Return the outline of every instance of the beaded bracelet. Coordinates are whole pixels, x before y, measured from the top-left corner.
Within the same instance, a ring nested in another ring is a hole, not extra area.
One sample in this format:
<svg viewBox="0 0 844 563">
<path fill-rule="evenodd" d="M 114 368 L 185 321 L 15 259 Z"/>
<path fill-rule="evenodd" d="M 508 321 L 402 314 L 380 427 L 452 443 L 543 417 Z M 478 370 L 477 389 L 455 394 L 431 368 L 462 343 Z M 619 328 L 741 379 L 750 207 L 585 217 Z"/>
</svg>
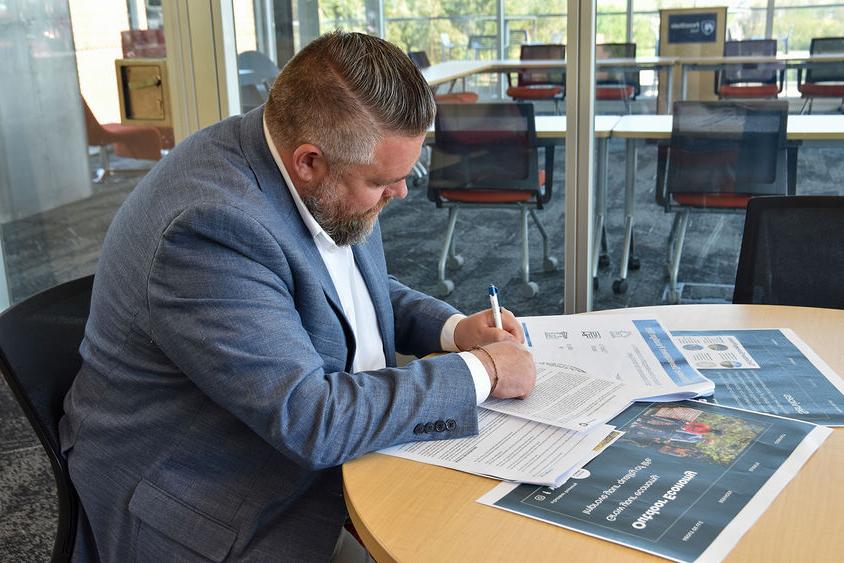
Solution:
<svg viewBox="0 0 844 563">
<path fill-rule="evenodd" d="M 493 368 L 493 380 L 489 394 L 491 396 L 494 391 L 495 390 L 499 380 L 498 370 L 493 357 L 483 346 L 475 346 L 469 351 L 479 350 L 483 352 L 489 359 L 492 364 Z"/>
</svg>

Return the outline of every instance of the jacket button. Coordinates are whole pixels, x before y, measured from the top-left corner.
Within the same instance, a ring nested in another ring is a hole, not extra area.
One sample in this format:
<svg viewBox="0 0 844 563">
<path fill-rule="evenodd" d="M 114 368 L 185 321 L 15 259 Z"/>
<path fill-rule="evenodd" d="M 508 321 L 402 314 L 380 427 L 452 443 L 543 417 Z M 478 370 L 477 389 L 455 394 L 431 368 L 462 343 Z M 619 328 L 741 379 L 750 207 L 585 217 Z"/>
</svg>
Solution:
<svg viewBox="0 0 844 563">
<path fill-rule="evenodd" d="M 443 432 L 446 428 L 446 424 L 445 422 L 441 420 L 437 420 L 435 423 L 435 428 L 436 432 Z"/>
<path fill-rule="evenodd" d="M 452 419 L 448 419 L 445 421 L 446 429 L 446 430 L 451 431 L 455 429 L 456 427 L 456 422 Z"/>
<path fill-rule="evenodd" d="M 435 427 L 434 423 L 430 422 L 429 422 L 424 425 L 424 429 L 426 433 L 433 433 L 435 429 Z"/>
<path fill-rule="evenodd" d="M 414 427 L 413 432 L 415 434 L 423 434 L 425 431 L 425 425 L 421 423 L 419 423 Z"/>
</svg>

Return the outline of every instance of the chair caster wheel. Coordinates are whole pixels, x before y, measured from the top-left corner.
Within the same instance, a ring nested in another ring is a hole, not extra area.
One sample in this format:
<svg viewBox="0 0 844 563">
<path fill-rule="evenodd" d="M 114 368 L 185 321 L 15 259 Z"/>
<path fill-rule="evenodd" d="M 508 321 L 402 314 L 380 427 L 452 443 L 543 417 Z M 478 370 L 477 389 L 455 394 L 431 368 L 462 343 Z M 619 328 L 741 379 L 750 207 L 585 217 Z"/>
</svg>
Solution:
<svg viewBox="0 0 844 563">
<path fill-rule="evenodd" d="M 538 284 L 534 282 L 527 282 L 522 284 L 519 291 L 521 298 L 532 298 L 538 294 L 539 290 Z"/>
<path fill-rule="evenodd" d="M 640 258 L 636 257 L 631 257 L 629 260 L 628 266 L 630 270 L 638 270 L 642 267 L 641 266 Z"/>
<path fill-rule="evenodd" d="M 598 290 L 600 285 L 598 277 L 593 277 L 593 281 L 592 286 L 593 284 L 593 290 L 597 291 Z"/>
<path fill-rule="evenodd" d="M 543 259 L 543 268 L 545 272 L 555 272 L 558 268 L 558 260 L 554 257 L 550 256 Z"/>
<path fill-rule="evenodd" d="M 626 279 L 618 279 L 613 281 L 612 288 L 613 292 L 617 294 L 621 294 L 626 293 L 628 287 L 628 283 Z"/>
<path fill-rule="evenodd" d="M 449 295 L 454 289 L 454 282 L 451 280 L 443 280 L 438 283 L 436 287 L 435 292 L 438 297 L 445 297 Z"/>
<path fill-rule="evenodd" d="M 454 269 L 458 269 L 463 266 L 465 262 L 464 258 L 460 255 L 455 255 L 453 256 L 449 256 L 447 260 L 447 264 L 449 268 Z"/>
<path fill-rule="evenodd" d="M 600 268 L 605 268 L 609 266 L 610 264 L 610 259 L 608 255 L 602 254 L 603 255 L 599 255 L 598 262 L 599 269 Z"/>
</svg>

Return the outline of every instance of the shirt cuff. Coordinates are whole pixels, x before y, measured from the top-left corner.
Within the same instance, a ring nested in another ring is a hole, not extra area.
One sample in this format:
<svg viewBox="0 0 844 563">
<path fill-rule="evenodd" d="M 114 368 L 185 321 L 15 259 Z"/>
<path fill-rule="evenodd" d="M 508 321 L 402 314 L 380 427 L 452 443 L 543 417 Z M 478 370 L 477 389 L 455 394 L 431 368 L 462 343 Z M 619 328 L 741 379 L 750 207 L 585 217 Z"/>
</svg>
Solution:
<svg viewBox="0 0 844 563">
<path fill-rule="evenodd" d="M 440 342 L 442 350 L 448 352 L 455 352 L 459 350 L 454 342 L 454 332 L 458 323 L 466 317 L 466 315 L 456 313 L 447 319 L 442 328 Z"/>
<path fill-rule="evenodd" d="M 487 399 L 491 390 L 491 385 L 488 373 L 480 359 L 470 352 L 460 352 L 458 355 L 463 359 L 469 369 L 475 386 L 476 396 L 476 404 L 479 405 Z"/>
</svg>

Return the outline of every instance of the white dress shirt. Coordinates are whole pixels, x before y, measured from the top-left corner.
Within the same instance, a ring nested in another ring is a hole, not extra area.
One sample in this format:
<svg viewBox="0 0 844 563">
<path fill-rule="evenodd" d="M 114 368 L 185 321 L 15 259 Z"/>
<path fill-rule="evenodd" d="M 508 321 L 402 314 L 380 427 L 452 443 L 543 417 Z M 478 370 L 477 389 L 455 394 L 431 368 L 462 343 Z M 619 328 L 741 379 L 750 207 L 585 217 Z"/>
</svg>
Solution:
<svg viewBox="0 0 844 563">
<path fill-rule="evenodd" d="M 357 345 L 352 367 L 354 372 L 380 369 L 386 366 L 382 339 L 371 297 L 354 259 L 351 246 L 340 246 L 325 232 L 306 207 L 293 183 L 271 138 L 264 121 L 264 134 L 269 149 L 287 185 L 292 198 L 302 219 L 312 236 L 338 294 L 345 315 L 352 329 Z M 468 352 L 460 352 L 459 356 L 465 361 L 470 370 L 475 385 L 477 404 L 483 402 L 489 394 L 491 385 L 486 371 L 482 363 L 475 355 Z M 447 320 L 443 327 L 440 338 L 442 349 L 446 351 L 459 351 L 453 341 L 456 324 L 466 316 L 456 313 Z"/>
</svg>

